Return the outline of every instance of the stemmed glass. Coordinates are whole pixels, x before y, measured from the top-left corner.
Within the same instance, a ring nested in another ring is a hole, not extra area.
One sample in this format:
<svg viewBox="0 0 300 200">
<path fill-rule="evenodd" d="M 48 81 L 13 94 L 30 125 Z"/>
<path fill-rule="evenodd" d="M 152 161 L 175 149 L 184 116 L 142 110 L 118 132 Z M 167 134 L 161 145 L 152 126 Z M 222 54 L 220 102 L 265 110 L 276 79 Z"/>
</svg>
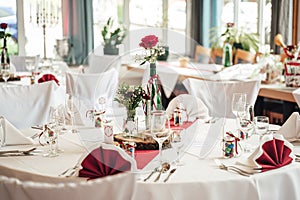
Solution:
<svg viewBox="0 0 300 200">
<path fill-rule="evenodd" d="M 247 95 L 246 93 L 233 93 L 232 102 L 232 111 L 237 119 L 240 113 L 241 114 L 245 112 L 246 107 Z"/>
<path fill-rule="evenodd" d="M 65 125 L 65 118 L 64 107 L 63 105 L 59 105 L 57 108 L 53 109 L 50 115 L 50 124 L 53 124 L 54 130 L 56 133 L 57 131 L 57 136 L 64 134 L 66 130 Z M 58 141 L 57 139 L 56 151 L 59 152 L 63 152 L 63 151 L 59 146 Z"/>
<path fill-rule="evenodd" d="M 239 132 L 240 134 L 238 136 L 243 142 L 244 143 L 243 146 L 245 152 L 249 152 L 251 150 L 251 146 L 246 142 L 252 134 L 251 133 L 252 129 L 253 131 L 254 125 L 253 127 L 253 123 L 248 117 L 246 109 L 245 112 L 240 112 L 237 121 L 238 119 L 239 129 L 240 129 Z"/>
<path fill-rule="evenodd" d="M 53 128 L 52 125 L 46 125 L 46 130 L 45 130 L 43 135 L 45 140 L 49 146 L 49 151 L 45 154 L 43 155 L 46 157 L 54 157 L 58 156 L 58 152 L 57 154 L 56 149 L 54 146 L 57 142 L 57 132 L 52 129 Z"/>
<path fill-rule="evenodd" d="M 67 95 L 66 100 L 66 109 L 69 114 L 71 118 L 71 131 L 72 133 L 76 133 L 79 131 L 75 128 L 74 123 L 75 119 L 75 115 L 77 112 L 76 106 L 75 103 L 75 98 L 71 95 Z"/>
<path fill-rule="evenodd" d="M 31 75 L 30 74 L 31 83 L 34 83 L 35 75 L 34 77 L 35 64 L 35 60 L 32 58 L 27 58 L 25 61 L 25 68 L 29 71 Z"/>
<path fill-rule="evenodd" d="M 180 130 L 172 132 L 171 137 L 171 141 L 172 147 L 176 149 L 176 152 L 177 156 L 175 161 L 175 165 L 177 166 L 181 166 L 185 164 L 184 163 L 180 161 L 180 151 L 184 144 L 184 130 Z"/>
<path fill-rule="evenodd" d="M 169 137 L 171 132 L 170 129 L 170 123 L 166 111 L 160 110 L 155 110 L 157 111 L 152 111 L 151 114 L 150 131 L 153 138 L 153 139 L 157 141 L 159 145 L 159 161 L 161 165 L 162 163 L 162 145 L 165 140 Z"/>
<path fill-rule="evenodd" d="M 10 66 L 8 65 L 4 65 L 6 66 L 2 66 L 1 70 L 2 78 L 5 82 L 4 87 L 7 87 L 7 81 L 10 77 Z"/>
</svg>

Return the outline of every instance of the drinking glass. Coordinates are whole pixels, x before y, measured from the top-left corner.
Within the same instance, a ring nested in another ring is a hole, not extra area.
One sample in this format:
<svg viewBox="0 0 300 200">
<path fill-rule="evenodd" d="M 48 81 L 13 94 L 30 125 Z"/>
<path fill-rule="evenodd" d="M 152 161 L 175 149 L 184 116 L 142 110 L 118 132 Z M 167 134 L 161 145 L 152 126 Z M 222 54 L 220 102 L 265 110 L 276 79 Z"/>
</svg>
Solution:
<svg viewBox="0 0 300 200">
<path fill-rule="evenodd" d="M 256 116 L 255 118 L 254 116 L 255 132 L 259 135 L 260 135 L 261 138 L 264 135 L 268 133 L 269 125 L 269 118 L 266 116 Z"/>
<path fill-rule="evenodd" d="M 157 141 L 159 145 L 159 161 L 161 165 L 162 163 L 162 145 L 165 140 L 169 137 L 171 132 L 170 129 L 170 123 L 166 111 L 161 110 L 151 111 L 150 131 L 153 138 L 153 139 Z"/>
<path fill-rule="evenodd" d="M 232 104 L 232 112 L 234 113 L 235 117 L 238 117 L 238 115 L 243 113 L 244 111 L 245 113 L 246 108 L 247 94 L 245 93 L 233 93 Z"/>
<path fill-rule="evenodd" d="M 4 87 L 8 86 L 7 85 L 7 81 L 10 77 L 10 68 L 8 64 L 7 66 L 3 66 L 1 70 L 2 78 L 5 82 Z"/>
<path fill-rule="evenodd" d="M 53 109 L 52 110 L 50 114 L 50 123 L 48 124 L 51 124 L 55 132 L 57 132 L 57 137 L 58 137 L 66 132 L 65 123 L 65 118 L 64 107 L 63 105 L 59 105 L 57 108 Z M 56 149 L 57 152 L 63 152 L 63 149 L 61 149 L 58 142 L 60 140 L 57 140 Z"/>
<path fill-rule="evenodd" d="M 172 132 L 171 137 L 171 143 L 172 147 L 176 149 L 176 152 L 177 156 L 174 164 L 177 166 L 181 166 L 185 164 L 184 163 L 180 161 L 180 151 L 184 144 L 184 130 L 180 130 Z"/>
<path fill-rule="evenodd" d="M 75 127 L 74 123 L 75 119 L 75 115 L 77 112 L 77 110 L 75 104 L 75 98 L 71 95 L 67 95 L 66 100 L 66 109 L 69 114 L 71 118 L 71 132 L 73 133 L 77 133 L 78 131 Z"/>
<path fill-rule="evenodd" d="M 57 142 L 57 133 L 53 130 L 51 126 L 53 125 L 46 125 L 46 129 L 43 134 L 44 138 L 47 143 L 48 145 L 49 143 L 49 151 L 43 155 L 46 157 L 54 157 L 58 156 L 58 154 L 56 150 L 55 146 Z"/>
<path fill-rule="evenodd" d="M 251 147 L 247 142 L 248 138 L 249 139 L 252 134 L 253 128 L 253 124 L 248 117 L 246 110 L 245 112 L 241 113 L 240 112 L 237 121 L 238 119 L 239 130 L 239 134 L 238 136 L 242 142 L 243 149 L 246 153 L 247 152 L 251 151 Z"/>
</svg>

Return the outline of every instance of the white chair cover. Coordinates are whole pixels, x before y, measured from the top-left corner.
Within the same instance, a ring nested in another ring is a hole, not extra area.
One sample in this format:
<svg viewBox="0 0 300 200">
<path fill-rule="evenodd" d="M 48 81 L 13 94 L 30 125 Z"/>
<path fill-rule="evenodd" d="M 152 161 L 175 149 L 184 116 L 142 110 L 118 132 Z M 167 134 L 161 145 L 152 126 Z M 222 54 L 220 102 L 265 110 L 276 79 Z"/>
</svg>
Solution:
<svg viewBox="0 0 300 200">
<path fill-rule="evenodd" d="M 21 72 L 28 71 L 26 68 L 26 60 L 32 60 L 32 63 L 33 61 L 36 67 L 37 68 L 39 64 L 40 59 L 38 55 L 36 56 L 28 57 L 30 56 L 25 56 L 11 55 L 10 57 L 10 61 L 11 63 L 15 68 L 17 72 Z"/>
<path fill-rule="evenodd" d="M 178 103 L 182 103 L 184 107 L 185 108 L 189 118 L 189 121 L 193 121 L 195 118 L 202 119 L 208 119 L 209 117 L 209 113 L 208 109 L 204 103 L 203 104 L 202 100 L 189 94 L 183 94 L 179 95 L 170 101 L 166 110 L 169 116 L 171 116 L 173 113 L 175 108 L 177 107 Z"/>
<path fill-rule="evenodd" d="M 231 105 L 233 93 L 247 93 L 247 102 L 250 105 L 254 105 L 259 92 L 260 84 L 260 80 L 235 81 L 213 81 L 193 79 L 188 78 L 182 82 L 190 94 L 199 98 L 202 100 L 209 110 L 210 117 L 224 117 L 233 118 L 235 117 L 232 111 L 232 105 Z"/>
<path fill-rule="evenodd" d="M 50 111 L 50 107 L 56 103 L 56 97 L 58 86 L 53 80 L 48 82 L 27 86 L 7 87 L 0 87 L 0 116 L 3 116 L 9 121 L 16 127 L 20 129 L 32 127 L 30 126 L 34 125 L 38 125 L 46 123 L 48 119 Z"/>
<path fill-rule="evenodd" d="M 118 72 L 114 69 L 101 73 L 93 74 L 83 74 L 68 72 L 66 74 L 66 93 L 71 95 L 80 99 L 89 101 L 92 106 L 97 106 L 99 97 L 104 97 L 107 104 L 111 104 L 118 86 Z"/>
<path fill-rule="evenodd" d="M 115 69 L 118 71 L 120 70 L 121 62 L 121 57 L 117 56 L 107 55 L 96 55 L 93 53 L 92 52 L 89 56 L 89 66 L 87 70 L 87 73 L 102 73 L 111 69 Z"/>
<path fill-rule="evenodd" d="M 45 179 L 45 182 L 23 181 L 15 178 L 11 178 L 4 176 L 0 176 L 0 199 L 15 200 L 13 199 L 32 200 L 49 200 L 58 199 L 56 200 L 65 199 L 79 200 L 86 199 L 90 200 L 105 199 L 118 200 L 127 199 L 131 199 L 136 185 L 134 174 L 130 173 L 123 173 L 115 175 L 96 179 L 88 181 L 81 181 L 54 183 L 47 183 L 47 179 Z"/>
</svg>

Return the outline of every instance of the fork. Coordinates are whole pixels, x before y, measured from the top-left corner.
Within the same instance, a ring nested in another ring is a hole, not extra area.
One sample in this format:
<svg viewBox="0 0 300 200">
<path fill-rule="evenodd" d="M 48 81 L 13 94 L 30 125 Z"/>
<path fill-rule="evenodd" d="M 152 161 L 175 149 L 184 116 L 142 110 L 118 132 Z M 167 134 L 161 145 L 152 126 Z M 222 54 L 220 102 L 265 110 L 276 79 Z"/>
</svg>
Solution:
<svg viewBox="0 0 300 200">
<path fill-rule="evenodd" d="M 78 162 L 76 165 L 70 168 L 68 168 L 68 169 L 64 171 L 60 174 L 58 175 L 61 176 L 70 177 L 74 175 L 77 170 L 78 168 L 79 170 L 80 165 Z"/>
</svg>

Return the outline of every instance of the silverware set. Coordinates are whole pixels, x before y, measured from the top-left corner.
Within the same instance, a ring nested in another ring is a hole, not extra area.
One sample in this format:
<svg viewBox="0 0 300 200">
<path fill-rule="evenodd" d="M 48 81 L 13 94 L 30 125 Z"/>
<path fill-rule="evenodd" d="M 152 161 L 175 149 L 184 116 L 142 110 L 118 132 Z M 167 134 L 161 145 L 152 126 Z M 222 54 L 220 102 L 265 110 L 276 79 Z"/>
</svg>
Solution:
<svg viewBox="0 0 300 200">
<path fill-rule="evenodd" d="M 234 172 L 240 174 L 240 175 L 248 177 L 257 173 L 260 173 L 261 172 L 261 168 L 251 168 L 247 169 L 247 170 L 241 167 L 239 167 L 235 165 L 226 165 L 223 163 L 221 163 L 221 161 L 217 159 L 215 159 L 216 164 L 220 167 L 218 168 L 225 170 Z"/>
<path fill-rule="evenodd" d="M 0 151 L 0 155 L 1 157 L 8 156 L 27 156 L 34 155 L 33 152 L 34 151 L 36 150 L 36 147 L 32 147 L 34 148 L 31 148 L 27 150 L 12 150 Z"/>
<path fill-rule="evenodd" d="M 160 178 L 162 173 L 165 173 L 170 170 L 169 173 L 165 179 L 164 178 L 163 182 L 167 182 L 172 174 L 176 171 L 176 168 L 171 169 L 170 171 L 171 165 L 168 163 L 163 163 L 161 167 L 157 167 L 152 171 L 151 172 L 143 181 L 145 182 L 151 178 L 153 174 L 155 174 L 157 172 L 159 173 L 155 179 L 154 178 L 154 182 L 160 181 L 159 180 Z"/>
</svg>

